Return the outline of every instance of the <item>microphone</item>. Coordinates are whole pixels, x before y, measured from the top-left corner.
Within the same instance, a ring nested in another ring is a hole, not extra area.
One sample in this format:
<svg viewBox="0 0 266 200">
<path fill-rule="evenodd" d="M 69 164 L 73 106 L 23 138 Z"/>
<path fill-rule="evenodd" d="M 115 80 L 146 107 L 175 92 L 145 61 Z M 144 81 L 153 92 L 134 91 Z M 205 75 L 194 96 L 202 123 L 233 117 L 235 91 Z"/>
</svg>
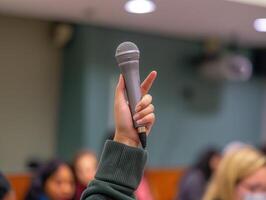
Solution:
<svg viewBox="0 0 266 200">
<path fill-rule="evenodd" d="M 134 43 L 130 42 L 122 42 L 117 48 L 115 56 L 119 67 L 120 67 L 122 75 L 123 75 L 125 81 L 127 97 L 128 97 L 129 105 L 132 117 L 135 114 L 135 108 L 137 104 L 141 99 L 140 81 L 139 70 L 139 63 L 140 53 L 138 48 Z M 135 122 L 132 118 L 134 126 L 137 130 L 142 147 L 145 149 L 146 145 L 146 128 L 144 125 L 140 125 Z"/>
</svg>

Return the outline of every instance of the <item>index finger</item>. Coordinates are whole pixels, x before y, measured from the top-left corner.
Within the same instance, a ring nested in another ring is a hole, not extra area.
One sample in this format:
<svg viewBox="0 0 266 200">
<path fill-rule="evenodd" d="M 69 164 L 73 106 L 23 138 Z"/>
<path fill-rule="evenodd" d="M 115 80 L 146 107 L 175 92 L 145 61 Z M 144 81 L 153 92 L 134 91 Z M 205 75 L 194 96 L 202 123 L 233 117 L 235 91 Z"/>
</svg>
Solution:
<svg viewBox="0 0 266 200">
<path fill-rule="evenodd" d="M 140 87 L 141 89 L 142 96 L 143 96 L 148 93 L 153 84 L 153 83 L 157 76 L 157 72 L 156 71 L 152 71 L 146 78 L 142 83 Z"/>
</svg>

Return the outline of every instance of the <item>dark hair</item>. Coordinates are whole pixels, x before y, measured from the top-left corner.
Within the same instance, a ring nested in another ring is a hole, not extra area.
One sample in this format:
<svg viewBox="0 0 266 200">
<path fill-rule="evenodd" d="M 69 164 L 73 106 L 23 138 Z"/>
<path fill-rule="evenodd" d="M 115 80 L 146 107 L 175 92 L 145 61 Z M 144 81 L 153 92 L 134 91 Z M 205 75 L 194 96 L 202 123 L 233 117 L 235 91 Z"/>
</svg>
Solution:
<svg viewBox="0 0 266 200">
<path fill-rule="evenodd" d="M 265 145 L 261 147 L 261 149 L 262 153 L 266 154 L 266 145 Z"/>
<path fill-rule="evenodd" d="M 0 200 L 2 200 L 7 193 L 11 190 L 11 187 L 8 181 L 4 175 L 0 172 Z"/>
<path fill-rule="evenodd" d="M 201 153 L 198 158 L 196 162 L 193 167 L 193 169 L 195 169 L 200 170 L 203 174 L 205 179 L 208 180 L 211 176 L 213 172 L 212 171 L 210 164 L 211 159 L 215 156 L 219 156 L 220 155 L 220 151 L 216 148 L 212 147 L 208 147 L 202 152 Z"/>
<path fill-rule="evenodd" d="M 60 166 L 64 165 L 68 165 L 66 163 L 60 160 L 55 159 L 40 167 L 32 181 L 32 184 L 27 194 L 25 199 L 28 200 L 39 200 L 41 196 L 45 195 L 44 194 L 44 187 L 47 180 L 50 177 L 58 170 Z"/>
</svg>

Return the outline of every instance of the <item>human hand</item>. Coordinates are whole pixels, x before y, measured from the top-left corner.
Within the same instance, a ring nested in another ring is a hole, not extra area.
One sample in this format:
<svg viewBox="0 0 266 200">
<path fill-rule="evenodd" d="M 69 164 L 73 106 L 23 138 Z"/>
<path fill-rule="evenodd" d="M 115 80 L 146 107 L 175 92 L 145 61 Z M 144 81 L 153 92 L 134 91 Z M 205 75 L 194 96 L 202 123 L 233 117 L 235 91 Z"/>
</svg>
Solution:
<svg viewBox="0 0 266 200">
<path fill-rule="evenodd" d="M 137 131 L 134 127 L 131 114 L 130 109 L 125 96 L 125 84 L 124 79 L 122 75 L 120 75 L 115 94 L 114 110 L 115 120 L 115 124 L 116 128 L 114 140 L 115 141 L 125 144 L 129 146 L 138 147 L 140 142 L 139 137 Z M 146 134 L 150 134 L 149 133 L 155 121 L 154 107 L 152 103 L 152 96 L 148 94 L 149 91 L 157 75 L 157 71 L 152 71 L 146 78 L 141 85 L 142 98 L 136 106 L 136 112 L 133 117 L 133 118 L 137 123 L 145 126 L 147 130 Z"/>
</svg>

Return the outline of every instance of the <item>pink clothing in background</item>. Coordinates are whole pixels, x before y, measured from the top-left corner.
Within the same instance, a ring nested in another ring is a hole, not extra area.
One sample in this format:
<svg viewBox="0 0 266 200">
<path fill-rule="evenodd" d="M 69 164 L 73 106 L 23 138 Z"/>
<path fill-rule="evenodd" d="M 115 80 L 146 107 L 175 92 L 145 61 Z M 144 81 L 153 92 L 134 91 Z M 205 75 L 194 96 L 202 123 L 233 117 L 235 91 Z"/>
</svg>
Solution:
<svg viewBox="0 0 266 200">
<path fill-rule="evenodd" d="M 137 200 L 153 200 L 152 194 L 147 180 L 145 177 L 144 175 L 140 183 L 140 184 L 135 193 Z"/>
</svg>

